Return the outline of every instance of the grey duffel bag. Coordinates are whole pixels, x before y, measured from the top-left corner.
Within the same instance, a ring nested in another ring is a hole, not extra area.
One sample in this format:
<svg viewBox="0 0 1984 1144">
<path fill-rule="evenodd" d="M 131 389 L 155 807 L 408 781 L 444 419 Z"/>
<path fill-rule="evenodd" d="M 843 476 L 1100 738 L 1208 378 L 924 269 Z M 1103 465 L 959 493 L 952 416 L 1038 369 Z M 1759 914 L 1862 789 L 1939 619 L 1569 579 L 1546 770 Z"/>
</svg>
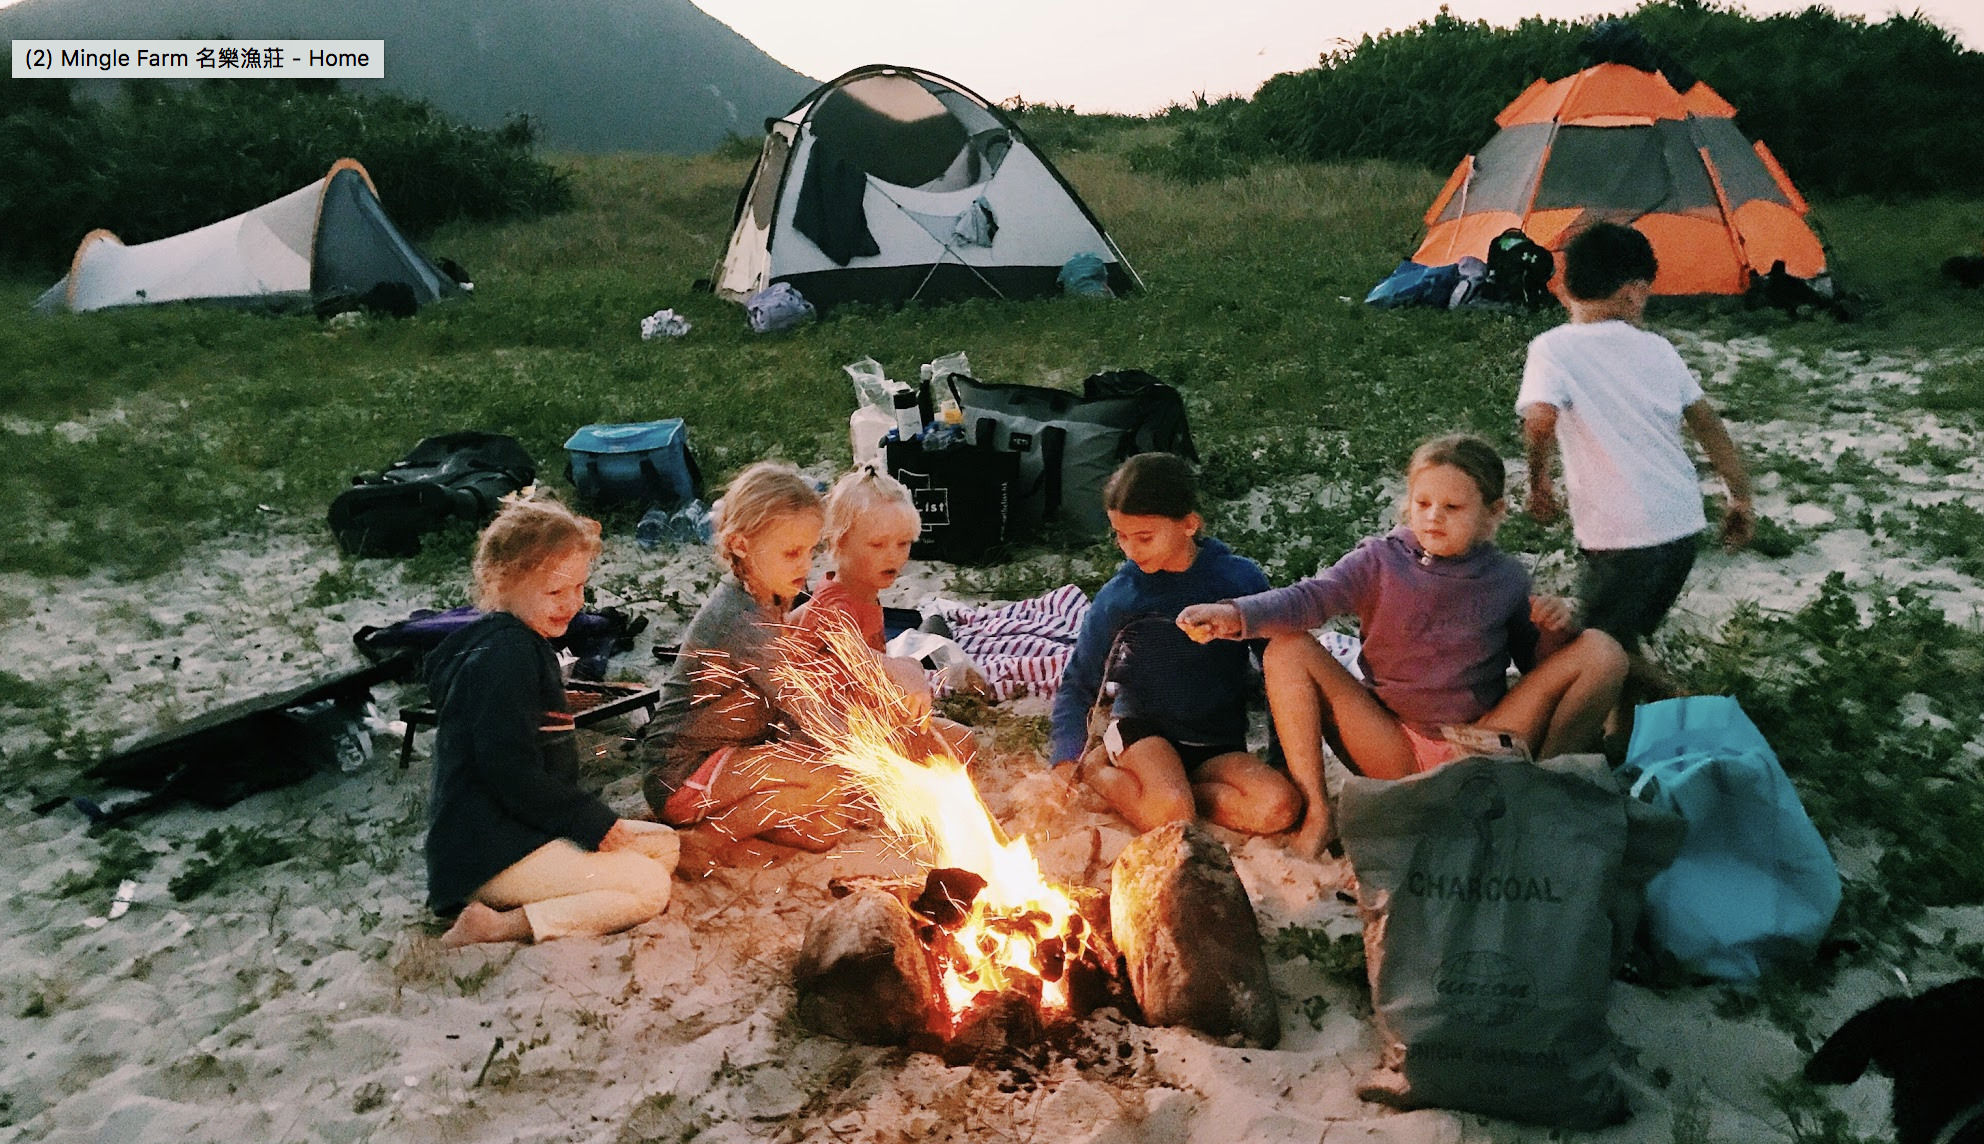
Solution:
<svg viewBox="0 0 1984 1144">
<path fill-rule="evenodd" d="M 986 383 L 954 373 L 949 380 L 964 416 L 967 435 L 973 443 L 1020 455 L 1019 490 L 1010 517 L 1016 535 L 1027 535 L 1047 527 L 1087 541 L 1109 534 L 1109 526 L 1102 502 L 1104 485 L 1117 466 L 1131 455 L 1154 451 L 1173 452 L 1196 462 L 1197 458 L 1179 391 L 1145 372 L 1121 371 L 1094 375 L 1085 380 L 1083 393 L 1034 386 Z"/>
</svg>

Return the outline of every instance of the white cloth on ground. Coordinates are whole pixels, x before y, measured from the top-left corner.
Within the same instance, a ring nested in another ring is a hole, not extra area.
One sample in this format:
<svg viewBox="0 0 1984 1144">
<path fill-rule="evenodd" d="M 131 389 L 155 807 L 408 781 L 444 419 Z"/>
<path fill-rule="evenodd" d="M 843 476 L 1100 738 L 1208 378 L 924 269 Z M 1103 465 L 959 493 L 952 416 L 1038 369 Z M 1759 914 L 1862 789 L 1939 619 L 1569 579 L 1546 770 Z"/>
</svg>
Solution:
<svg viewBox="0 0 1984 1144">
<path fill-rule="evenodd" d="M 943 615 L 951 630 L 951 636 L 981 669 L 996 700 L 1009 699 L 1023 691 L 1045 696 L 1056 691 L 1089 604 L 1087 596 L 1075 585 L 1065 585 L 1040 596 L 999 607 L 976 607 L 941 601 L 925 607 Z"/>
</svg>

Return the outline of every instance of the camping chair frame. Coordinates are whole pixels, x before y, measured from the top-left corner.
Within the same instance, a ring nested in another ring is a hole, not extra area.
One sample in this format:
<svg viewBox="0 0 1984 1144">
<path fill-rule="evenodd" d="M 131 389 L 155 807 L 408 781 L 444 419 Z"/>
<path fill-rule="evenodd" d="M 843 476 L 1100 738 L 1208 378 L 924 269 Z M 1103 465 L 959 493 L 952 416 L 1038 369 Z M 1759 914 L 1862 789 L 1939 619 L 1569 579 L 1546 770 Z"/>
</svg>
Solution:
<svg viewBox="0 0 1984 1144">
<path fill-rule="evenodd" d="M 568 705 L 573 708 L 575 727 L 586 727 L 639 709 L 651 716 L 661 699 L 659 689 L 636 683 L 595 682 L 572 680 L 566 683 Z M 405 726 L 399 757 L 399 769 L 406 772 L 410 768 L 415 736 L 420 727 L 438 725 L 438 712 L 430 705 L 402 708 L 398 716 Z"/>
</svg>

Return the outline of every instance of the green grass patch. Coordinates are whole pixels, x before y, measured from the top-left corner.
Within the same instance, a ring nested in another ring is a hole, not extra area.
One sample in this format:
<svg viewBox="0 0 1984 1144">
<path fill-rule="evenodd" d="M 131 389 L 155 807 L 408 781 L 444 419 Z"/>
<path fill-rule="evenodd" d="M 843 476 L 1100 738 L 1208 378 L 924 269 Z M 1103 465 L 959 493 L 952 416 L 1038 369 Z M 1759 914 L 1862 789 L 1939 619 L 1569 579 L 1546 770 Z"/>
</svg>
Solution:
<svg viewBox="0 0 1984 1144">
<path fill-rule="evenodd" d="M 1926 372 L 1918 400 L 1923 407 L 1936 412 L 1971 414 L 1984 413 L 1984 360 L 1970 360 L 1940 366 Z"/>
<path fill-rule="evenodd" d="M 139 836 L 128 830 L 111 829 L 95 836 L 98 849 L 95 867 L 85 872 L 75 872 L 65 876 L 55 887 L 55 895 L 65 899 L 93 898 L 97 895 L 113 892 L 123 881 L 137 878 L 155 865 L 159 855 L 145 848 Z"/>
<path fill-rule="evenodd" d="M 262 868 L 288 860 L 295 854 L 295 845 L 291 840 L 274 835 L 262 827 L 227 826 L 210 830 L 197 841 L 195 854 L 180 872 L 170 880 L 168 887 L 175 900 L 185 902 L 201 896 L 222 883 Z"/>
</svg>

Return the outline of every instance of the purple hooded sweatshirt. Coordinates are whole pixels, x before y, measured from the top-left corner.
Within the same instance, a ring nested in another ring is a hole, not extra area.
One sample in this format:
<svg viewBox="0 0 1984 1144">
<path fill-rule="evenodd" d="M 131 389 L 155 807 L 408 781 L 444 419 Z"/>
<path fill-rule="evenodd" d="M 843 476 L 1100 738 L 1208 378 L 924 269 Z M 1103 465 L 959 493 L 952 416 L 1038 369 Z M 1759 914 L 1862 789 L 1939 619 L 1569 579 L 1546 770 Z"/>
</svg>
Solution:
<svg viewBox="0 0 1984 1144">
<path fill-rule="evenodd" d="M 1363 645 L 1360 663 L 1368 687 L 1402 722 L 1423 730 L 1444 724 L 1468 724 L 1484 716 L 1507 692 L 1506 672 L 1511 663 L 1525 671 L 1536 661 L 1540 634 L 1529 615 L 1530 576 L 1520 563 L 1491 544 L 1479 544 L 1460 556 L 1447 558 L 1426 554 L 1408 528 L 1401 527 L 1386 536 L 1368 538 L 1318 576 L 1282 588 L 1235 599 L 1245 623 L 1244 639 L 1312 630 L 1334 616 L 1354 613 L 1359 618 Z"/>
</svg>

